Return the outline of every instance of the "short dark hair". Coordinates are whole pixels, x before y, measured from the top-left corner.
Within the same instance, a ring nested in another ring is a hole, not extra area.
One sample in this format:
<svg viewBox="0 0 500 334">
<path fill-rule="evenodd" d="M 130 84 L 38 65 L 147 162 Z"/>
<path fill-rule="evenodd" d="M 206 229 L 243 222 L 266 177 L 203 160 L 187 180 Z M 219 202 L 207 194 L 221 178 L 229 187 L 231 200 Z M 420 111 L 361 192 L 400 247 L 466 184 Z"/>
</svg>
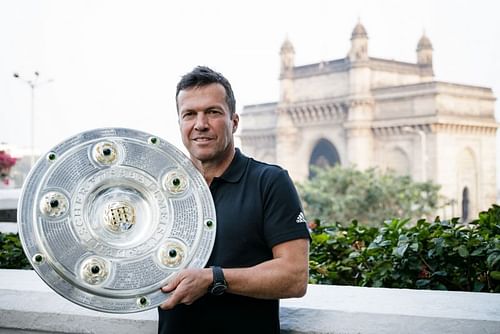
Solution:
<svg viewBox="0 0 500 334">
<path fill-rule="evenodd" d="M 204 66 L 197 66 L 190 72 L 184 75 L 181 79 L 177 85 L 176 96 L 176 104 L 178 109 L 177 99 L 179 94 L 181 90 L 187 90 L 185 89 L 200 87 L 215 83 L 221 84 L 224 88 L 226 93 L 226 102 L 230 110 L 231 116 L 235 114 L 236 103 L 231 85 L 227 79 L 220 73 L 213 70 L 208 67 Z"/>
</svg>

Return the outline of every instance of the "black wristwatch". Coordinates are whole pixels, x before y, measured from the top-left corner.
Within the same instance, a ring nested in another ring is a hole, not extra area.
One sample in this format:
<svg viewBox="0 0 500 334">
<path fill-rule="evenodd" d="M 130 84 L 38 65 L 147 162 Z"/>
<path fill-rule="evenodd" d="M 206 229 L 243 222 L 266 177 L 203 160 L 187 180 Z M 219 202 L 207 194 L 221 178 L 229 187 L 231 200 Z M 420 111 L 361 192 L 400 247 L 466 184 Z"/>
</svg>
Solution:
<svg viewBox="0 0 500 334">
<path fill-rule="evenodd" d="M 209 291 L 212 295 L 219 296 L 223 294 L 224 294 L 228 287 L 226 280 L 225 280 L 222 268 L 218 266 L 212 266 L 213 278 L 213 283 L 209 286 Z"/>
</svg>

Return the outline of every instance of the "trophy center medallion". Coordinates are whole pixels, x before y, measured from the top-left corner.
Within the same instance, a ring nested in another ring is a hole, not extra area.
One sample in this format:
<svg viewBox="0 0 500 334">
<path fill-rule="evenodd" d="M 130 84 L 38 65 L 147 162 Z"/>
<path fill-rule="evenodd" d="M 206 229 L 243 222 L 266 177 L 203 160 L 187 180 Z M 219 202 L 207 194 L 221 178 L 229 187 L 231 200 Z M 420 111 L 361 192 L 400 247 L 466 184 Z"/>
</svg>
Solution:
<svg viewBox="0 0 500 334">
<path fill-rule="evenodd" d="M 104 211 L 103 219 L 104 221 L 104 226 L 110 231 L 116 233 L 121 233 L 126 232 L 132 229 L 136 224 L 136 215 L 134 207 L 130 203 L 123 201 L 116 201 L 108 204 Z"/>
</svg>

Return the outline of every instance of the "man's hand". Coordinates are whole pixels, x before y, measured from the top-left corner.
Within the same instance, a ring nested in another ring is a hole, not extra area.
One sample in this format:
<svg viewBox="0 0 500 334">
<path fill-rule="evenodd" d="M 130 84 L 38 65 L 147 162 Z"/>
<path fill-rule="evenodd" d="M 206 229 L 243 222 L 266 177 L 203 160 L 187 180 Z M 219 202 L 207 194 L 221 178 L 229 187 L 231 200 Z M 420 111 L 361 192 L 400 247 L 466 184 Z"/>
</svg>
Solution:
<svg viewBox="0 0 500 334">
<path fill-rule="evenodd" d="M 185 269 L 178 272 L 168 284 L 161 289 L 164 293 L 172 292 L 169 298 L 164 303 L 160 305 L 160 308 L 164 310 L 170 310 L 178 304 L 184 304 L 189 305 L 207 293 L 208 288 L 213 281 L 213 276 L 212 271 L 209 267 L 204 269 Z"/>
</svg>

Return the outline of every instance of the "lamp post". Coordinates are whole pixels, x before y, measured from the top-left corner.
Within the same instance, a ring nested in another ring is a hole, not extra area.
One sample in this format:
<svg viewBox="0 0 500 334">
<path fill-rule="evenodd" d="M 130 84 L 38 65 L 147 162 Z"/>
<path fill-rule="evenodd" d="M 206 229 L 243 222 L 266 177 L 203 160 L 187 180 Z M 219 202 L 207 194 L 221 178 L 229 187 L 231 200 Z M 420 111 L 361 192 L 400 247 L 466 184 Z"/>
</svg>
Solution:
<svg viewBox="0 0 500 334">
<path fill-rule="evenodd" d="M 25 83 L 30 87 L 31 91 L 31 112 L 30 116 L 31 120 L 30 128 L 31 142 L 31 152 L 30 167 L 33 168 L 35 161 L 35 124 L 34 126 L 35 120 L 35 89 L 40 86 L 48 83 L 53 82 L 53 79 L 49 79 L 44 81 L 39 81 L 40 74 L 36 70 L 32 79 L 25 79 L 20 76 L 17 72 L 13 74 L 14 78 L 20 80 Z"/>
<path fill-rule="evenodd" d="M 402 128 L 403 132 L 414 133 L 418 134 L 420 136 L 421 146 L 421 156 L 422 154 L 421 162 L 421 166 L 422 172 L 421 176 L 422 178 L 422 182 L 426 182 L 427 180 L 426 165 L 427 156 L 426 149 L 426 134 L 423 130 L 414 128 L 409 126 L 405 126 Z"/>
</svg>

